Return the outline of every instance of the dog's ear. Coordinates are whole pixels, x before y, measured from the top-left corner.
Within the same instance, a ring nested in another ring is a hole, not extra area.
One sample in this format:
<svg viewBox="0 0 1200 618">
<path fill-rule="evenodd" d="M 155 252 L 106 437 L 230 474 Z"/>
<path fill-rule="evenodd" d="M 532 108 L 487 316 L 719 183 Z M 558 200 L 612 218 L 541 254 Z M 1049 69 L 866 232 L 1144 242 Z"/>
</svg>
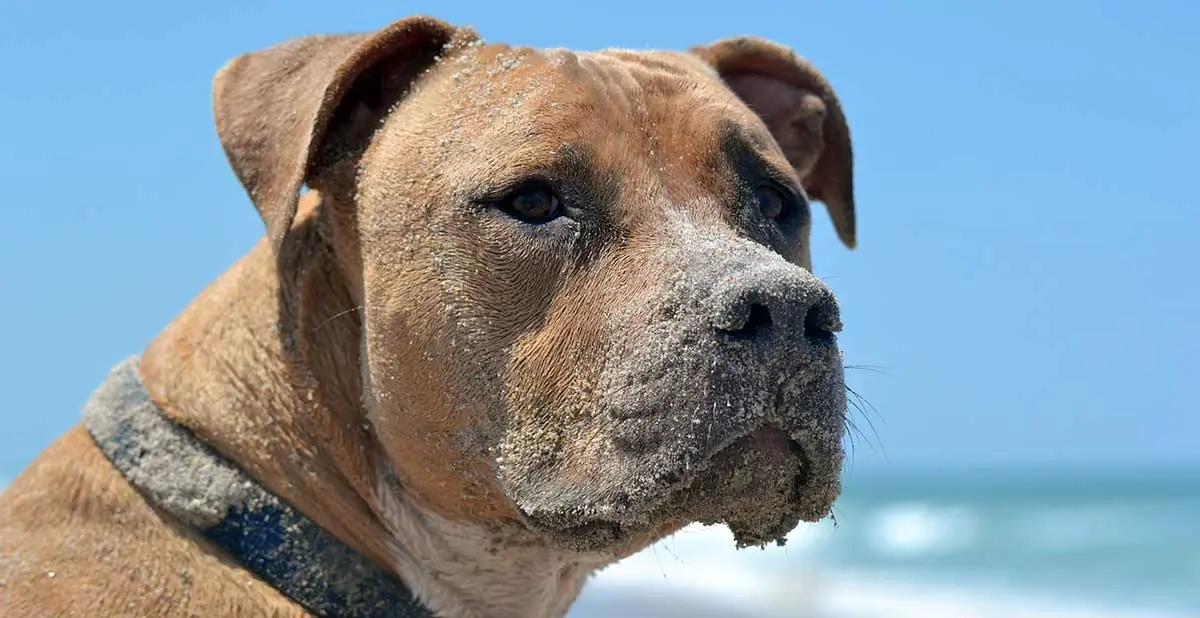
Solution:
<svg viewBox="0 0 1200 618">
<path fill-rule="evenodd" d="M 220 69 L 214 79 L 214 113 L 218 137 L 235 172 L 265 222 L 271 244 L 278 250 L 295 217 L 301 186 L 319 172 L 319 168 L 331 165 L 355 148 L 361 149 L 395 100 L 406 92 L 422 72 L 437 62 L 443 51 L 478 38 L 471 28 L 458 29 L 436 19 L 420 16 L 403 19 L 373 34 L 316 36 L 294 39 L 271 48 L 239 56 Z"/>
<path fill-rule="evenodd" d="M 756 37 L 734 37 L 690 50 L 712 66 L 732 91 L 760 116 L 800 175 L 810 196 L 826 205 L 839 237 L 848 248 L 856 246 L 856 224 L 854 208 L 852 147 L 849 130 L 842 108 L 830 84 L 810 63 L 782 45 Z"/>
</svg>

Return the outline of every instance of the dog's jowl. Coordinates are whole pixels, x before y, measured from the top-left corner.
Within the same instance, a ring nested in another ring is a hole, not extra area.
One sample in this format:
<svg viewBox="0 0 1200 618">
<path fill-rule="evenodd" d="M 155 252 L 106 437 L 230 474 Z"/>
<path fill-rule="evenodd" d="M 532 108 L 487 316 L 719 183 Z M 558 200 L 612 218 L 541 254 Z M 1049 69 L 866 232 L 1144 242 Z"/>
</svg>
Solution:
<svg viewBox="0 0 1200 618">
<path fill-rule="evenodd" d="M 45 451 L 0 499 L 0 616 L 345 616 L 546 617 L 565 615 L 589 574 L 695 522 L 727 524 L 741 546 L 779 542 L 800 522 L 824 519 L 839 493 L 845 405 L 838 305 L 830 289 L 810 273 L 811 204 L 824 204 L 843 244 L 855 246 L 852 152 L 847 122 L 830 84 L 812 65 L 779 44 L 746 36 L 680 51 L 542 51 L 485 42 L 472 30 L 417 16 L 365 35 L 309 36 L 235 58 L 214 77 L 216 131 L 234 172 L 265 223 L 266 237 L 191 303 L 149 346 L 115 367 L 86 405 L 82 423 Z"/>
</svg>

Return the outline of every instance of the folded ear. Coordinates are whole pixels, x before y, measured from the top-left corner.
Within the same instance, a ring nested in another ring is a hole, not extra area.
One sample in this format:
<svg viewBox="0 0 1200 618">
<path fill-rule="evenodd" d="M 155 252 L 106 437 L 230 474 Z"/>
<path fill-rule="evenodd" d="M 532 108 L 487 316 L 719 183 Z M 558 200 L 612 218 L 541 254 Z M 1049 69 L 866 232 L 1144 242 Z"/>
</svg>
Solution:
<svg viewBox="0 0 1200 618">
<path fill-rule="evenodd" d="M 799 174 L 810 197 L 825 203 L 840 239 L 848 248 L 856 246 L 856 230 L 853 187 L 853 157 L 849 129 L 840 104 L 830 84 L 810 63 L 781 45 L 757 37 L 737 37 L 719 41 L 706 47 L 692 47 L 691 52 L 701 57 L 715 69 L 729 88 L 761 117 Z"/>
<path fill-rule="evenodd" d="M 473 30 L 454 28 L 436 19 L 418 16 L 401 20 L 373 34 L 316 36 L 294 39 L 271 48 L 239 56 L 220 69 L 214 79 L 214 112 L 218 136 L 232 167 L 265 222 L 272 245 L 278 250 L 295 216 L 301 186 L 316 172 L 316 166 L 331 163 L 370 137 L 388 109 L 425 69 L 436 63 L 445 48 L 477 38 Z"/>
</svg>

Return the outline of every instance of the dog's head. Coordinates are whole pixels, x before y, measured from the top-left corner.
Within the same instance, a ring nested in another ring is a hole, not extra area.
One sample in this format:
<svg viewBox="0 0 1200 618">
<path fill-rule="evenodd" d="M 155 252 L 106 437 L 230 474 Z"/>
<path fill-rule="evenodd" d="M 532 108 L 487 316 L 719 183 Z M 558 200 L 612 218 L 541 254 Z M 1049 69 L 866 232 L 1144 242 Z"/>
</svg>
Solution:
<svg viewBox="0 0 1200 618">
<path fill-rule="evenodd" d="M 810 198 L 824 203 L 844 244 L 855 245 L 851 142 L 840 104 L 824 77 L 790 51 L 763 39 L 739 38 L 678 52 L 535 50 L 483 44 L 473 32 L 427 18 L 409 18 L 374 34 L 303 38 L 235 59 L 214 80 L 217 129 L 232 166 L 261 213 L 284 271 L 295 256 L 328 251 L 338 266 L 317 289 L 343 288 L 348 307 L 330 318 L 353 322 L 352 337 L 307 347 L 317 357 L 337 347 L 376 443 L 409 493 L 444 516 L 514 521 L 565 547 L 626 553 L 693 521 L 728 523 L 741 545 L 779 540 L 799 522 L 824 518 L 839 492 L 845 402 L 836 300 L 809 271 Z M 317 233 L 298 234 L 297 202 L 303 184 L 322 195 Z M 302 328 L 284 335 L 304 340 L 318 329 Z"/>
</svg>

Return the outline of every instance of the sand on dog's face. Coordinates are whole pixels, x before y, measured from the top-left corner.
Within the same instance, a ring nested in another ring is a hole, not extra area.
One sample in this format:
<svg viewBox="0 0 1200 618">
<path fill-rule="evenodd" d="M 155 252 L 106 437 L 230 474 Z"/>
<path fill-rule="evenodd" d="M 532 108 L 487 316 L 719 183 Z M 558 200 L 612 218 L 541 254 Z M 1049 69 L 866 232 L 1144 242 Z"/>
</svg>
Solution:
<svg viewBox="0 0 1200 618">
<path fill-rule="evenodd" d="M 688 54 L 619 52 L 592 54 L 471 46 L 444 59 L 387 118 L 363 158 L 357 196 L 363 270 L 364 367 L 368 413 L 405 486 L 429 506 L 458 515 L 519 521 L 570 548 L 625 553 L 693 521 L 728 523 L 742 545 L 779 540 L 800 521 L 824 518 L 838 492 L 845 404 L 841 356 L 832 333 L 841 327 L 830 290 L 808 272 L 808 204 L 782 225 L 759 213 L 754 184 L 767 176 L 798 185 L 799 179 L 761 121 L 698 60 Z M 487 205 L 494 197 L 534 177 L 563 196 L 565 215 L 545 223 L 520 222 Z M 769 319 L 754 337 L 727 336 L 755 303 L 769 309 Z"/>
</svg>

